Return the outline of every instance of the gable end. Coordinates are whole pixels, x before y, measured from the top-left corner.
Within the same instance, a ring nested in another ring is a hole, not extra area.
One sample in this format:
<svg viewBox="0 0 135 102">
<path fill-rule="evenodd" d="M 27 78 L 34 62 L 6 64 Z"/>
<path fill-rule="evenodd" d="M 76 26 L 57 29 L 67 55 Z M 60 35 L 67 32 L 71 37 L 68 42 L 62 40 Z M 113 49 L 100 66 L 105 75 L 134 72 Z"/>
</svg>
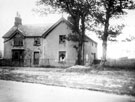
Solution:
<svg viewBox="0 0 135 102">
<path fill-rule="evenodd" d="M 42 35 L 44 39 L 45 38 L 51 33 L 49 32 L 51 32 L 58 26 L 62 23 L 63 23 L 67 24 L 72 30 L 72 24 L 65 19 L 63 18 L 60 19 L 60 20 L 53 25 Z"/>
<path fill-rule="evenodd" d="M 19 34 L 17 33 L 21 34 L 21 35 L 24 39 L 24 37 L 23 33 L 22 33 L 17 29 L 8 37 L 2 37 L 4 38 L 8 38 L 8 39 L 4 41 L 4 43 L 10 40 L 15 36 L 17 35 L 15 34 Z"/>
</svg>

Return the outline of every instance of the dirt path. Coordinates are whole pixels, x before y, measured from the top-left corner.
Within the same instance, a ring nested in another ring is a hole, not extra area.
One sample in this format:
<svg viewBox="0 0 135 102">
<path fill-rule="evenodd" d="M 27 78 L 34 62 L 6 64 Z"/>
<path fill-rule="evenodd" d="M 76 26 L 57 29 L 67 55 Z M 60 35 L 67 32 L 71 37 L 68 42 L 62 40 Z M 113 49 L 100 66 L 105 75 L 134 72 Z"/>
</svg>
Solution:
<svg viewBox="0 0 135 102">
<path fill-rule="evenodd" d="M 99 92 L 90 91 L 86 90 L 76 89 L 60 87 L 52 86 L 48 86 L 39 84 L 23 83 L 22 82 L 6 81 L 0 80 L 0 102 L 135 102 L 135 98 L 134 97 L 124 96 L 126 95 L 122 96 L 118 95 L 110 94 Z"/>
</svg>

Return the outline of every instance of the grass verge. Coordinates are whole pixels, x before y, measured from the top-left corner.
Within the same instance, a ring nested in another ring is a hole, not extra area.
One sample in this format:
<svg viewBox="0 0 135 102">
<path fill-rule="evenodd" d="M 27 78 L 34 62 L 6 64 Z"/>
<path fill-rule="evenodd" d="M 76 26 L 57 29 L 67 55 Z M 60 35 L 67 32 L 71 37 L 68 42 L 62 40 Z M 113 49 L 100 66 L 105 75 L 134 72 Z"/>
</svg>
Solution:
<svg viewBox="0 0 135 102">
<path fill-rule="evenodd" d="M 100 70 L 88 68 L 70 68 L 66 69 L 52 68 L 11 68 L 13 69 L 8 68 L 4 68 L 0 70 L 0 79 L 5 80 L 19 81 L 23 82 L 38 83 L 47 85 L 51 85 L 76 88 L 91 90 L 100 91 L 111 93 L 119 94 L 123 94 L 135 96 L 135 71 L 133 70 L 121 70 L 123 69 L 118 70 L 118 69 L 116 70 L 108 68 L 109 69 Z"/>
</svg>

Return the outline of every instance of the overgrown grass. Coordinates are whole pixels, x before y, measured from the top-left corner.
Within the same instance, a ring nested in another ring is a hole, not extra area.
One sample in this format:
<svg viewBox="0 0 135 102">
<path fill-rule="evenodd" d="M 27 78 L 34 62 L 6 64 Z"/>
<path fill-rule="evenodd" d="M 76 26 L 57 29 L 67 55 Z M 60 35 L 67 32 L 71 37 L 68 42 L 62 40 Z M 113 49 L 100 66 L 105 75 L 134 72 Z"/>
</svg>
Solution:
<svg viewBox="0 0 135 102">
<path fill-rule="evenodd" d="M 15 68 L 11 70 L 6 69 L 2 69 L 3 71 L 4 72 L 0 74 L 0 79 L 7 80 L 19 81 L 24 82 L 38 83 L 42 84 L 51 85 L 61 86 L 68 87 L 85 89 L 92 90 L 101 91 L 118 94 L 122 94 L 131 95 L 135 96 L 135 71 L 133 70 L 123 70 L 119 69 L 115 70 L 110 68 L 104 68 L 104 70 L 99 70 L 93 67 L 89 68 L 69 68 L 65 69 L 57 68 Z M 4 71 L 5 70 L 7 71 Z"/>
</svg>

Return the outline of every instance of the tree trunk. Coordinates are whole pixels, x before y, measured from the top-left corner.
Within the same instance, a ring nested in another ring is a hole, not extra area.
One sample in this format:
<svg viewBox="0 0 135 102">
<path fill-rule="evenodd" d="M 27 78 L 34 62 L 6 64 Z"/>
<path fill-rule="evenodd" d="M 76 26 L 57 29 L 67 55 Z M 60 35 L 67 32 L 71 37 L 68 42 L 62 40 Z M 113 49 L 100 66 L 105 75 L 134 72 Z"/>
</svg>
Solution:
<svg viewBox="0 0 135 102">
<path fill-rule="evenodd" d="M 107 41 L 103 40 L 102 47 L 102 61 L 105 62 L 106 61 L 107 51 Z"/>
<path fill-rule="evenodd" d="M 77 52 L 77 56 L 76 65 L 81 65 L 82 63 L 82 43 L 80 39 L 79 38 L 78 46 L 76 50 Z M 81 33 L 79 27 L 79 23 L 80 19 L 79 16 L 72 16 L 74 21 L 73 24 L 74 22 L 74 29 L 73 30 L 79 34 L 80 37 L 81 35 Z"/>
<path fill-rule="evenodd" d="M 84 56 L 85 52 L 84 54 L 85 48 L 84 49 L 85 45 L 84 47 L 85 39 L 84 41 L 85 37 L 84 39 L 85 33 L 85 17 L 83 15 L 81 18 L 81 26 L 82 24 L 81 30 L 82 38 L 81 36 L 82 40 L 81 38 L 82 45 L 81 43 L 82 49 L 82 65 L 86 64 L 85 63 L 84 60 Z"/>
<path fill-rule="evenodd" d="M 102 60 L 100 64 L 100 65 L 104 66 L 106 61 L 107 51 L 107 42 L 108 34 L 109 22 L 110 16 L 108 12 L 107 11 L 105 25 L 104 29 L 104 33 L 102 37 L 103 42 L 102 45 L 102 52 L 103 50 L 102 55 Z"/>
<path fill-rule="evenodd" d="M 79 38 L 78 43 L 78 48 L 76 49 L 77 51 L 77 57 L 76 64 L 80 65 L 84 65 L 84 43 L 85 29 L 85 16 L 83 15 L 81 15 L 81 19 L 79 15 L 73 16 L 72 14 L 72 20 L 73 18 L 72 24 L 73 22 L 74 26 L 73 30 L 78 33 Z M 80 19 L 81 21 L 81 28 L 79 25 Z"/>
<path fill-rule="evenodd" d="M 82 65 L 82 49 L 81 42 L 78 46 L 77 54 L 77 58 L 76 65 Z"/>
</svg>

